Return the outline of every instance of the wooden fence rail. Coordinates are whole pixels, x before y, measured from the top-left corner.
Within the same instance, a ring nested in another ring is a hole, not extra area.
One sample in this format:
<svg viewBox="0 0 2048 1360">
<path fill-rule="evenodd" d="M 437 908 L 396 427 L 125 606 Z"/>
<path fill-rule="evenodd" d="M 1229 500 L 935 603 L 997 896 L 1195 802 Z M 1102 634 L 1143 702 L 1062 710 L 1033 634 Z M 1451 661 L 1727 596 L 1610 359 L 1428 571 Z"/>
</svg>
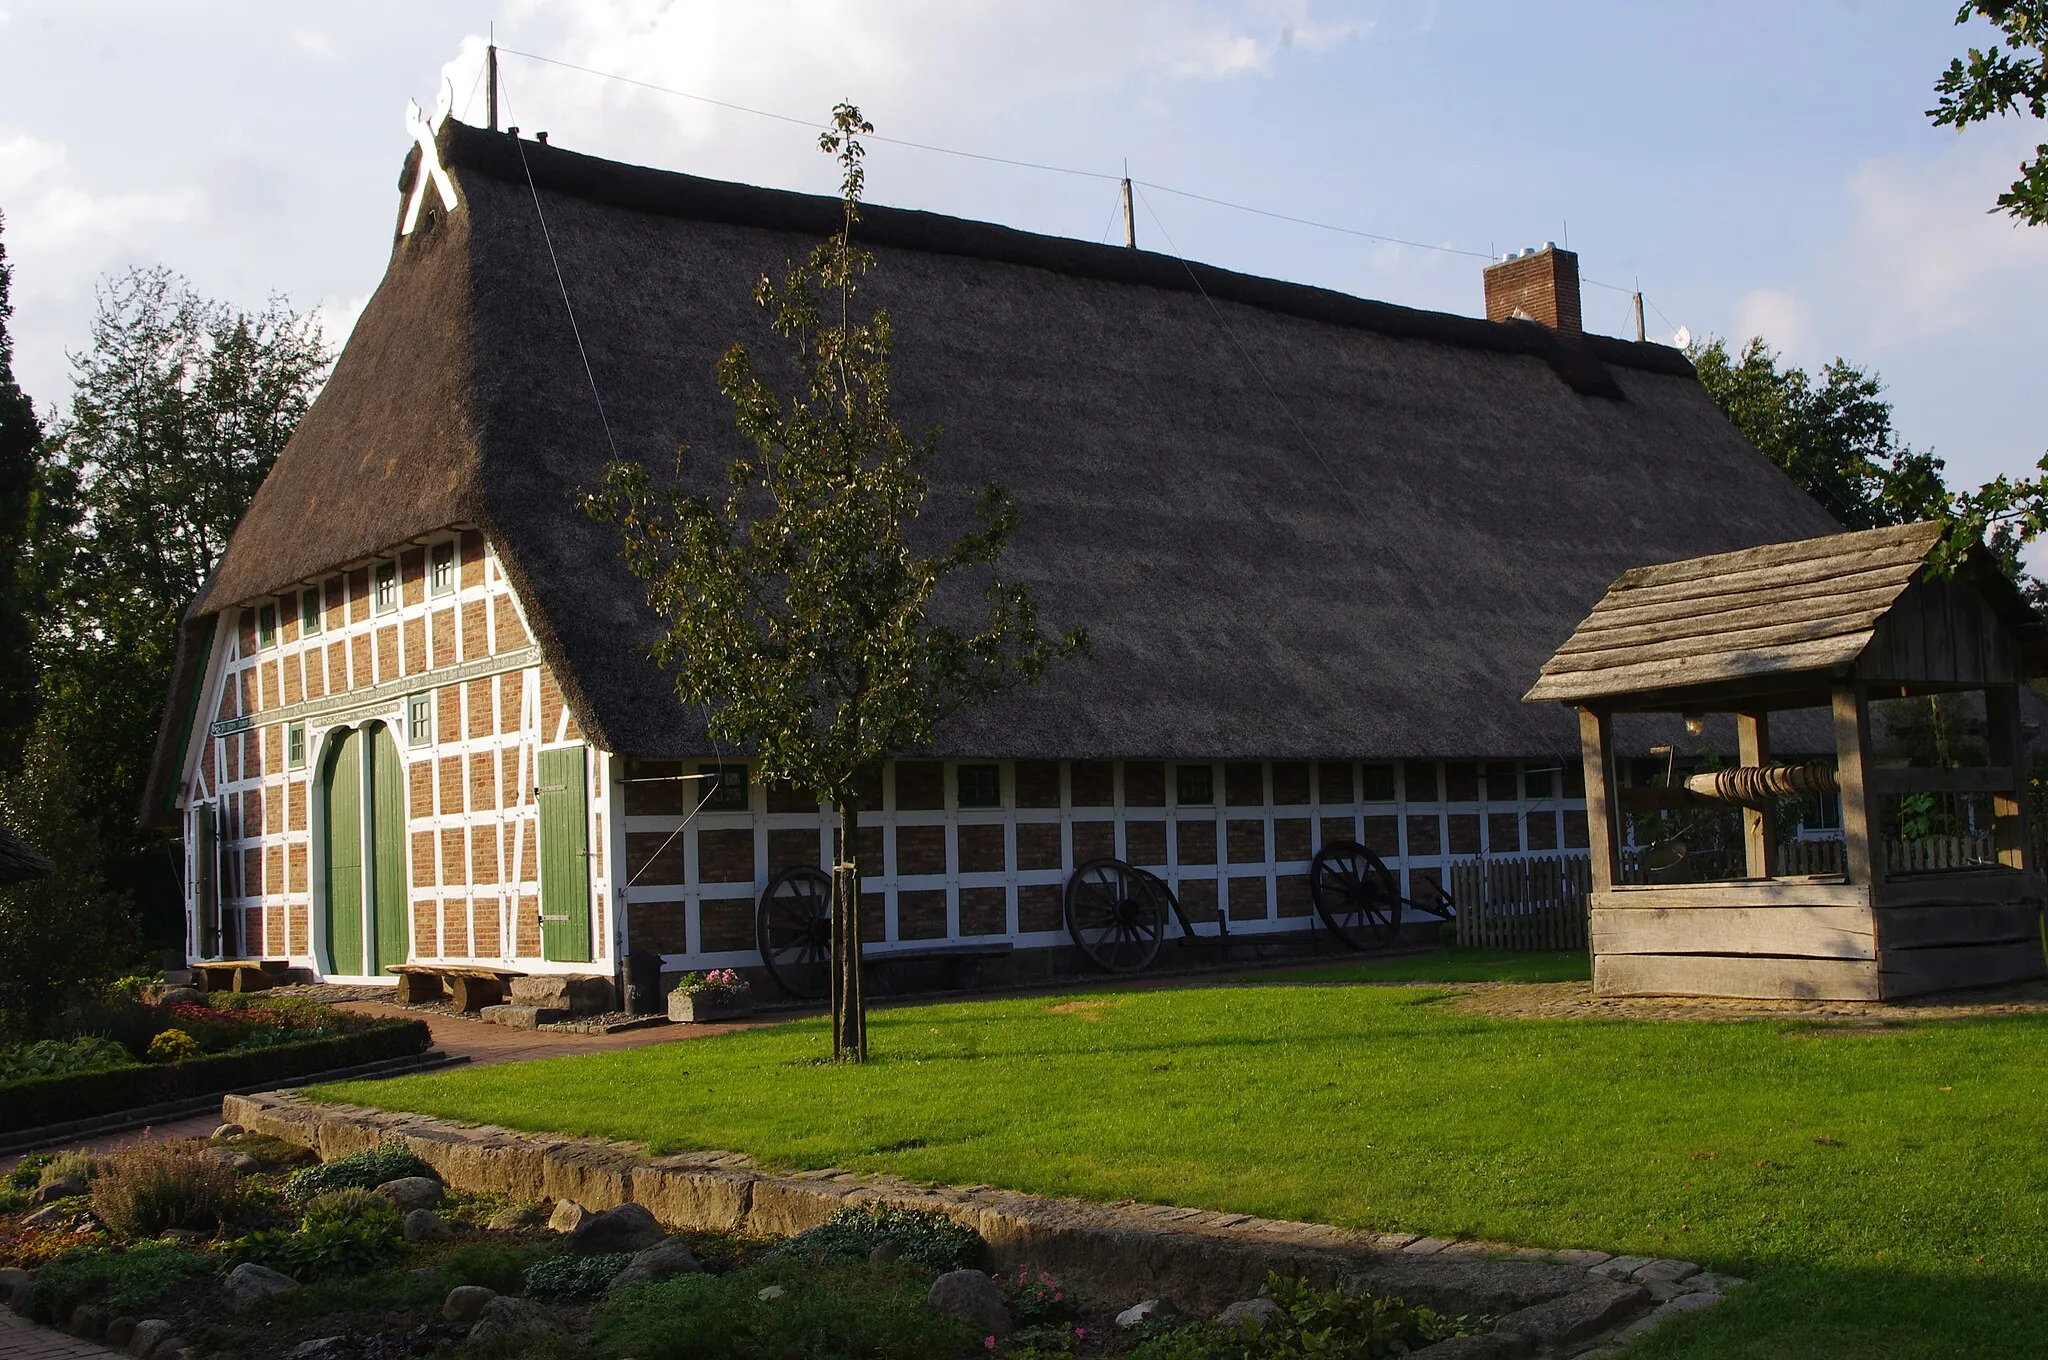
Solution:
<svg viewBox="0 0 2048 1360">
<path fill-rule="evenodd" d="M 1943 836 L 1908 839 L 1885 839 L 1887 873 L 1921 872 L 1980 867 L 1997 864 L 1996 853 L 1988 836 Z M 1843 873 L 1843 842 L 1838 839 L 1792 841 L 1779 847 L 1777 871 L 1780 875 Z"/>
<path fill-rule="evenodd" d="M 1456 906 L 1457 936 L 1459 946 L 1508 950 L 1563 950 L 1588 948 L 1588 913 L 1591 889 L 1591 856 L 1579 855 L 1484 858 L 1454 862 L 1450 867 L 1452 897 Z"/>
</svg>

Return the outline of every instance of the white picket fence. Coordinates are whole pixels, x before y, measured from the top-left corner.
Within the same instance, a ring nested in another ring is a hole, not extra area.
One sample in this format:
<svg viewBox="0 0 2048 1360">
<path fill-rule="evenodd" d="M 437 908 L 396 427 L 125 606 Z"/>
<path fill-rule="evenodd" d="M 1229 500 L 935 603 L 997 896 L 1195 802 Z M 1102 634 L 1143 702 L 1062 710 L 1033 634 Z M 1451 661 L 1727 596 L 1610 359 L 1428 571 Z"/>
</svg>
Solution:
<svg viewBox="0 0 2048 1360">
<path fill-rule="evenodd" d="M 1884 843 L 1887 874 L 1978 868 L 1998 863 L 1990 836 L 1940 836 L 1909 839 L 1887 838 Z M 1779 847 L 1777 870 L 1778 875 L 1842 874 L 1844 841 L 1835 839 L 1793 841 Z"/>
<path fill-rule="evenodd" d="M 1453 862 L 1450 868 L 1450 892 L 1455 904 L 1458 942 L 1461 947 L 1535 951 L 1588 948 L 1588 915 L 1591 887 L 1591 862 L 1589 854 L 1476 859 Z"/>
</svg>

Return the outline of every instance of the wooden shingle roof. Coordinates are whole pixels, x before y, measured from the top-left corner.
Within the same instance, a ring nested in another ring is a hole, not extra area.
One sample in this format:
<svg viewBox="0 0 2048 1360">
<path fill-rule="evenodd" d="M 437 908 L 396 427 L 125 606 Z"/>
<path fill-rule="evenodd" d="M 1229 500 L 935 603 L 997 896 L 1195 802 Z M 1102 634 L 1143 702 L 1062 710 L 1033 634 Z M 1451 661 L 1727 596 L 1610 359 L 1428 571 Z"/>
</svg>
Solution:
<svg viewBox="0 0 2048 1360">
<path fill-rule="evenodd" d="M 1944 530 L 1937 523 L 1916 523 L 1776 544 L 1633 569 L 1618 577 L 1586 618 L 1544 666 L 1524 702 L 1565 702 L 1684 689 L 1726 682 L 1782 679 L 1809 673 L 1844 673 L 1864 659 L 1886 618 L 1923 574 Z M 1988 598 L 2000 621 L 2017 632 L 2031 631 L 2032 616 L 2014 590 L 1985 562 L 1973 558 L 1963 572 Z"/>
</svg>

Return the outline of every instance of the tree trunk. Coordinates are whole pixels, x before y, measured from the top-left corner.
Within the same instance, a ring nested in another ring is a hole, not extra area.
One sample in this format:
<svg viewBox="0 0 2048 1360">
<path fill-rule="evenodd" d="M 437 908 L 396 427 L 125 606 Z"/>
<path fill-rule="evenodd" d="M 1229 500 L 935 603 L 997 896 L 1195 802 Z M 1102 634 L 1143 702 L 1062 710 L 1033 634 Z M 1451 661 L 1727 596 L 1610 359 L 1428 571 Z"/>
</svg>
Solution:
<svg viewBox="0 0 2048 1360">
<path fill-rule="evenodd" d="M 841 824 L 838 859 L 834 866 L 831 926 L 831 1017 L 834 1060 L 864 1061 L 867 1056 L 865 998 L 861 960 L 860 879 L 857 850 L 858 824 L 857 805 L 850 796 L 839 802 Z"/>
</svg>

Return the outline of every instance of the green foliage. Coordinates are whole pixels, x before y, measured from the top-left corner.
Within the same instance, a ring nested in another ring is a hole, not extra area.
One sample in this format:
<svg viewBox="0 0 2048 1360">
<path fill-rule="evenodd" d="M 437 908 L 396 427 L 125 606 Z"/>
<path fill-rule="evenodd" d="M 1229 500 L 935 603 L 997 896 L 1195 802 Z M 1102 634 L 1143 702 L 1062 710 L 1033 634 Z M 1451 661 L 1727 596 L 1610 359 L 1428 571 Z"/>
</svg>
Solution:
<svg viewBox="0 0 2048 1360">
<path fill-rule="evenodd" d="M 982 1338 L 966 1325 L 938 1313 L 925 1303 L 931 1276 L 903 1262 L 880 1265 L 831 1258 L 819 1265 L 783 1258 L 721 1275 L 690 1274 L 657 1284 L 629 1288 L 607 1297 L 594 1313 L 593 1352 L 607 1360 L 629 1356 L 642 1360 L 833 1360 L 886 1356 L 894 1360 L 954 1360 L 971 1350 L 978 1355 Z M 771 1285 L 783 1293 L 765 1301 L 758 1295 Z"/>
<path fill-rule="evenodd" d="M 1960 26 L 1980 16 L 1998 28 L 2011 47 L 1970 48 L 1967 59 L 1953 59 L 1936 83 L 1937 105 L 1926 113 L 1936 126 L 1954 126 L 1959 132 L 1971 125 L 2023 111 L 2038 122 L 2048 115 L 2048 60 L 2044 60 L 2044 43 L 2048 43 L 2048 3 L 2043 0 L 1973 0 L 1960 6 L 1955 21 Z M 2027 225 L 2048 225 L 2048 144 L 2037 145 L 2034 160 L 2022 164 L 2019 176 L 1995 204 Z"/>
<path fill-rule="evenodd" d="M 40 1184 L 41 1171 L 56 1160 L 58 1154 L 42 1152 L 32 1152 L 22 1156 L 9 1175 L 8 1184 L 17 1189 L 32 1190 Z"/>
<path fill-rule="evenodd" d="M 142 1241 L 122 1251 L 88 1250 L 68 1252 L 37 1270 L 30 1298 L 31 1314 L 54 1321 L 66 1320 L 75 1306 L 102 1285 L 108 1289 L 104 1301 L 113 1315 L 133 1314 L 163 1299 L 189 1280 L 213 1273 L 216 1263 L 206 1256 L 169 1242 Z"/>
<path fill-rule="evenodd" d="M 1340 1289 L 1317 1290 L 1304 1281 L 1271 1274 L 1264 1292 L 1281 1310 L 1262 1326 L 1225 1327 L 1209 1320 L 1156 1326 L 1128 1352 L 1132 1360 L 1295 1360 L 1299 1357 L 1347 1357 L 1353 1360 L 1379 1360 L 1407 1355 L 1433 1342 L 1460 1335 L 1477 1335 L 1491 1329 L 1492 1319 L 1447 1318 L 1426 1307 L 1408 1305 L 1400 1299 L 1346 1293 Z"/>
<path fill-rule="evenodd" d="M 210 1156 L 196 1143 L 147 1140 L 116 1151 L 91 1184 L 91 1207 L 112 1232 L 125 1237 L 152 1237 L 172 1228 L 200 1231 L 218 1230 L 248 1202 L 248 1187 L 241 1177 Z"/>
<path fill-rule="evenodd" d="M 370 1189 L 354 1186 L 349 1186 L 317 1194 L 307 1202 L 301 1216 L 301 1227 L 307 1229 L 334 1224 L 349 1224 L 374 1220 L 387 1221 L 394 1226 L 402 1225 L 402 1217 L 397 1207 L 392 1201 Z"/>
<path fill-rule="evenodd" d="M 893 1241 L 901 1259 L 937 1273 L 980 1266 L 986 1260 L 988 1245 L 975 1230 L 953 1223 L 939 1212 L 868 1203 L 842 1206 L 824 1223 L 788 1238 L 774 1254 L 799 1259 L 814 1253 L 849 1256 L 865 1260 L 877 1246 Z"/>
<path fill-rule="evenodd" d="M 886 309 L 857 320 L 852 303 L 875 257 L 853 244 L 864 180 L 862 135 L 874 130 L 851 105 L 840 104 L 820 146 L 841 161 L 843 228 L 777 281 L 763 275 L 753 293 L 800 378 L 788 394 L 776 389 L 745 345 L 734 343 L 720 362 L 716 379 L 751 450 L 726 465 L 724 494 L 707 494 L 708 474 L 686 475 L 680 452 L 674 478 L 660 486 L 642 463 L 614 463 L 585 508 L 622 531 L 624 559 L 667 629 L 652 649 L 685 705 L 705 711 L 713 737 L 751 752 L 763 778 L 813 791 L 843 813 L 849 860 L 857 853 L 856 774 L 904 749 L 926 744 L 944 718 L 1040 677 L 1051 664 L 1086 645 L 1079 632 L 1055 640 L 1042 632 L 1029 588 L 1003 579 L 997 568 L 1018 522 L 1015 506 L 1002 485 L 981 487 L 964 509 L 974 525 L 929 554 L 920 545 L 941 535 L 925 520 L 926 468 L 938 456 L 938 432 L 909 435 L 891 410 L 894 327 Z M 859 939 L 857 901 L 834 911 L 834 1010 L 841 1047 L 864 1057 L 857 962 L 849 964 L 845 941 Z M 958 626 L 978 585 L 985 612 L 972 627 Z"/>
<path fill-rule="evenodd" d="M 103 1172 L 107 1166 L 106 1159 L 81 1152 L 62 1152 L 53 1157 L 41 1167 L 35 1183 L 39 1188 L 67 1179 L 89 1182 Z"/>
<path fill-rule="evenodd" d="M 487 1287 L 501 1294 L 517 1294 L 526 1288 L 527 1271 L 540 1262 L 561 1255 L 562 1247 L 554 1242 L 531 1242 L 509 1245 L 482 1242 L 460 1245 L 438 1262 L 435 1268 L 443 1290 L 468 1285 Z"/>
<path fill-rule="evenodd" d="M 228 1248 L 236 1261 L 252 1261 L 286 1274 L 301 1282 L 369 1274 L 391 1264 L 404 1250 L 401 1216 L 395 1204 L 365 1188 L 351 1186 L 317 1193 L 305 1204 L 297 1232 L 270 1230 L 247 1235 Z"/>
<path fill-rule="evenodd" d="M 1013 1273 L 1002 1278 L 1000 1284 L 1011 1319 L 1020 1328 L 1051 1326 L 1070 1322 L 1080 1316 L 1080 1299 L 1047 1271 L 1035 1271 L 1020 1265 Z"/>
<path fill-rule="evenodd" d="M 77 771 L 74 812 L 91 822 L 104 847 L 106 876 L 117 890 L 146 898 L 154 919 L 177 918 L 169 836 L 135 827 L 137 806 L 176 647 L 181 616 L 213 568 L 231 532 L 322 381 L 329 357 L 313 322 L 274 298 L 258 312 L 199 297 L 186 280 L 165 268 L 132 269 L 100 286 L 88 345 L 73 356 L 73 396 L 43 447 L 35 557 L 44 595 L 34 646 L 43 719 Z"/>
<path fill-rule="evenodd" d="M 98 1071 L 134 1066 L 137 1061 L 124 1045 L 110 1039 L 87 1035 L 69 1041 L 45 1040 L 0 1051 L 0 1082 L 34 1077 Z"/>
<path fill-rule="evenodd" d="M 0 1185 L 0 1213 L 12 1213 L 31 1206 L 32 1202 L 32 1191 L 19 1189 L 10 1184 Z"/>
<path fill-rule="evenodd" d="M 528 1265 L 523 1272 L 523 1291 L 532 1298 L 550 1301 L 568 1301 L 592 1298 L 603 1293 L 610 1281 L 632 1261 L 632 1253 L 583 1256 L 563 1254 L 548 1257 Z"/>
<path fill-rule="evenodd" d="M 378 1147 L 347 1155 L 295 1173 L 287 1181 L 284 1191 L 287 1202 L 295 1206 L 304 1206 L 321 1193 L 346 1187 L 370 1189 L 391 1180 L 414 1176 L 423 1176 L 438 1179 L 431 1167 L 396 1142 L 386 1142 Z"/>
<path fill-rule="evenodd" d="M 19 761 L 36 706 L 35 677 L 31 646 L 41 593 L 30 550 L 40 506 L 37 450 L 42 438 L 41 424 L 29 398 L 18 386 L 12 372 L 13 345 L 10 332 L 12 267 L 6 261 L 4 241 L 0 241 L 0 772 L 11 771 Z M 0 232 L 4 232 L 4 214 L 0 214 Z"/>
</svg>

